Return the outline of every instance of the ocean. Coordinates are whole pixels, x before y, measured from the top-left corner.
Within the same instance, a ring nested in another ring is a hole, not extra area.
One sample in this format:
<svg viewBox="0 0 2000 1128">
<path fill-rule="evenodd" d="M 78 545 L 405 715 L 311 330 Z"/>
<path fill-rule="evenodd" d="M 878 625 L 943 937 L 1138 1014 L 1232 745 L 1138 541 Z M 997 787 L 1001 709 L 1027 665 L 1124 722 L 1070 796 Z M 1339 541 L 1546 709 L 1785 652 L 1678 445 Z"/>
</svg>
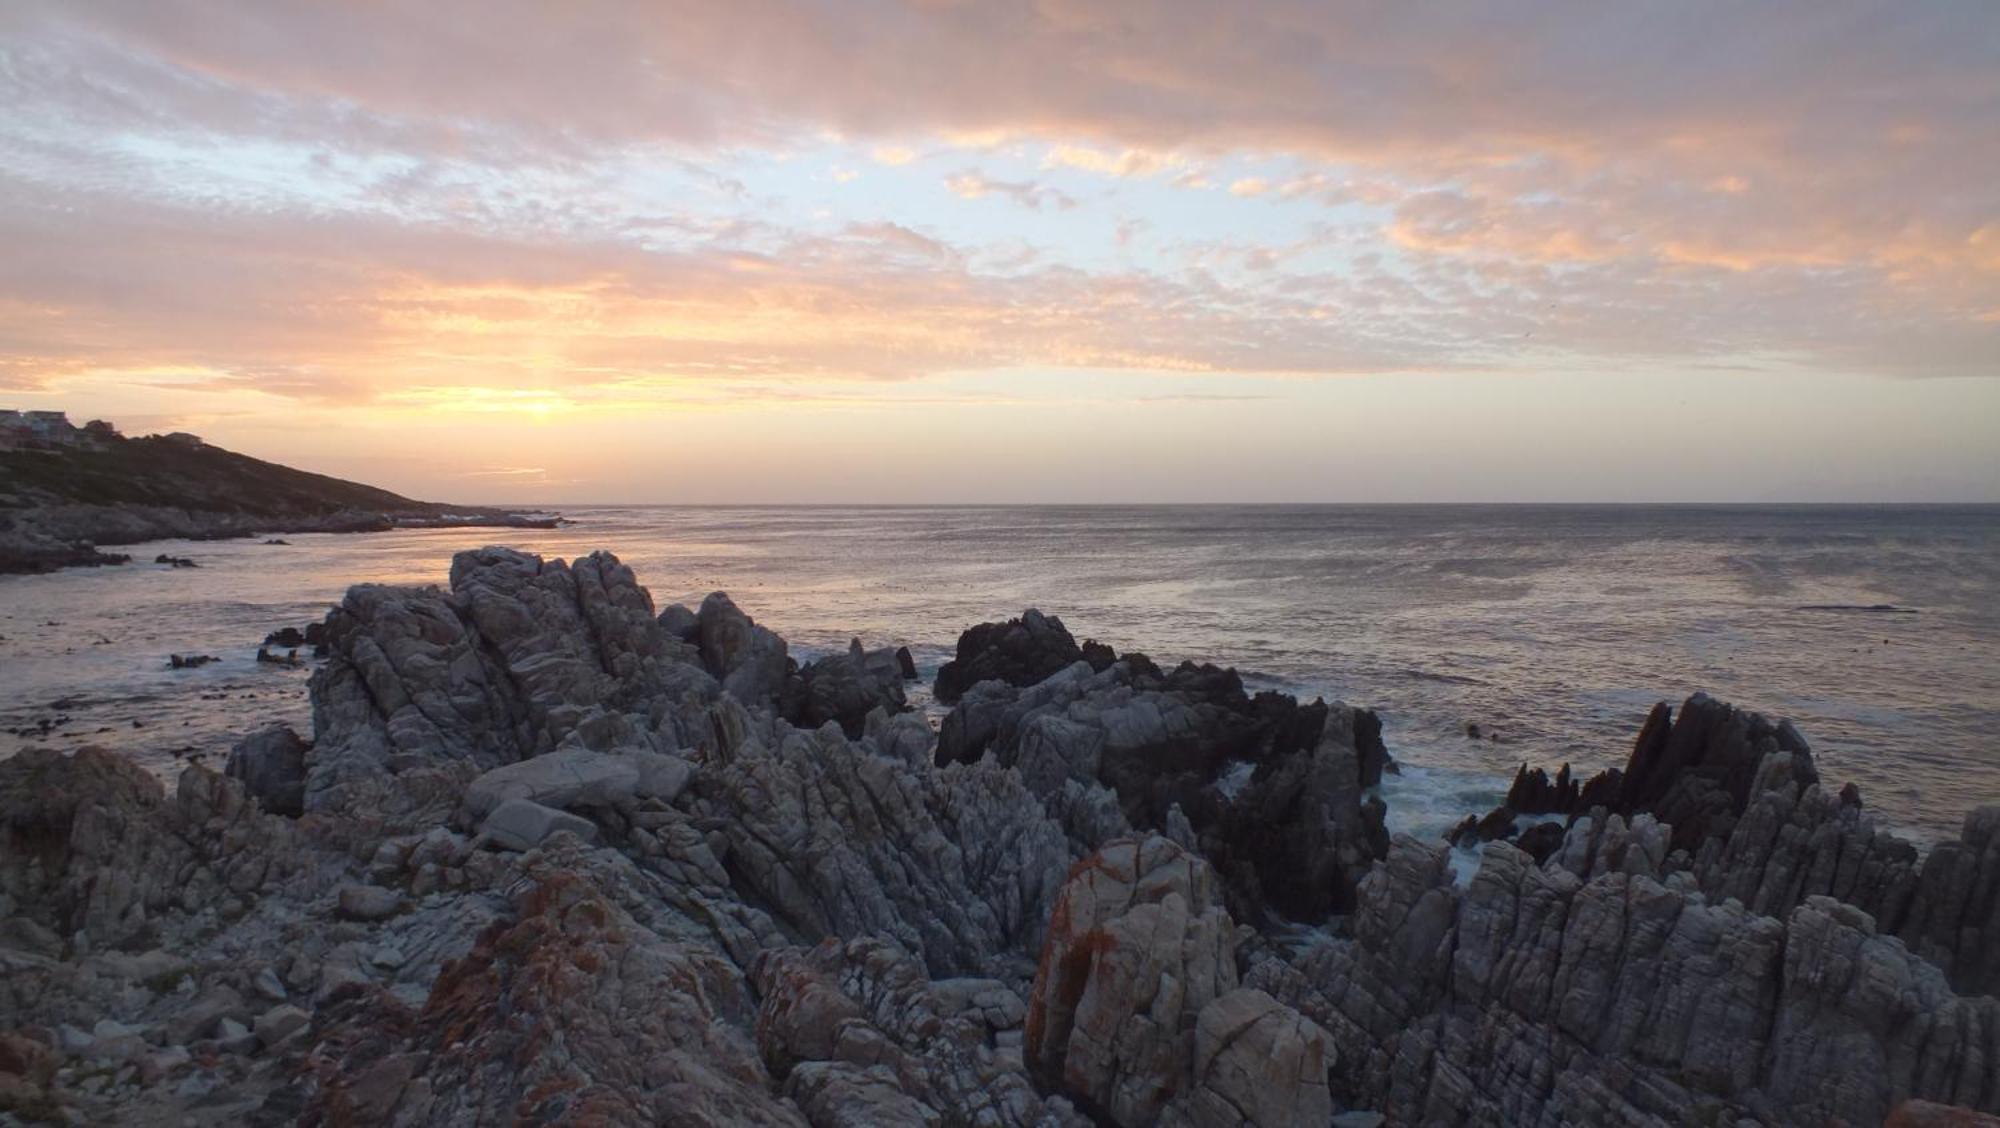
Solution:
<svg viewBox="0 0 2000 1128">
<path fill-rule="evenodd" d="M 309 731 L 305 670 L 259 665 L 253 655 L 267 632 L 317 620 L 352 582 L 443 583 L 453 552 L 493 542 L 560 557 L 608 548 L 633 567 L 661 607 L 722 589 L 805 658 L 861 640 L 910 646 L 927 680 L 966 626 L 1035 607 L 1060 616 L 1073 632 L 1170 662 L 1188 658 L 1238 666 L 1249 685 L 1373 706 L 1405 774 L 1385 785 L 1393 827 L 1427 834 L 1496 803 L 1520 762 L 1596 769 L 1622 762 L 1649 706 L 1699 690 L 1798 723 L 1831 782 L 1853 780 L 1886 822 L 1920 841 L 1955 836 L 1964 812 L 2000 794 L 2000 506 L 1323 506 L 575 508 L 561 530 L 431 530 L 209 542 L 163 541 L 129 549 L 141 561 L 162 552 L 195 560 L 197 569 L 147 564 L 0 578 L 0 757 L 28 745 L 117 747 L 166 776 L 191 756 L 219 765 L 234 735 L 276 719 Z M 200 669 L 169 669 L 174 653 L 219 657 Z"/>
</svg>

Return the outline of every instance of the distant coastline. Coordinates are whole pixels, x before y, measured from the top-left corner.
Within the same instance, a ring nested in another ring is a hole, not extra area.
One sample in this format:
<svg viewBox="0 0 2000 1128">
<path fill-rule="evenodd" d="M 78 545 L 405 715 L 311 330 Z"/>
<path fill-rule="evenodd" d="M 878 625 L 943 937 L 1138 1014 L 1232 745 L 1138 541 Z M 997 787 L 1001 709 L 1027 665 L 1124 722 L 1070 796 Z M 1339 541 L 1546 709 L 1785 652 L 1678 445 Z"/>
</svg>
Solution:
<svg viewBox="0 0 2000 1128">
<path fill-rule="evenodd" d="M 221 539 L 304 532 L 351 533 L 446 527 L 552 528 L 564 520 L 555 513 L 418 501 L 381 489 L 279 465 L 215 447 L 189 433 L 126 438 L 105 420 L 74 427 L 62 412 L 0 412 L 0 574 L 42 573 L 68 567 L 124 564 L 132 557 L 101 549 L 167 539 Z"/>
</svg>

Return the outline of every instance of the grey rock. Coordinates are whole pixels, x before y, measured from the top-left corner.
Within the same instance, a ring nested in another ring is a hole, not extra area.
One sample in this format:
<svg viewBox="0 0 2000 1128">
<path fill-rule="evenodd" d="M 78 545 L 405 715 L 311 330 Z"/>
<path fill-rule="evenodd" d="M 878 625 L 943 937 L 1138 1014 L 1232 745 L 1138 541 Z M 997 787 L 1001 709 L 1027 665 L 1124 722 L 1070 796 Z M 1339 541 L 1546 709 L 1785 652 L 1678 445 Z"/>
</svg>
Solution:
<svg viewBox="0 0 2000 1128">
<path fill-rule="evenodd" d="M 1073 664 L 1091 659 L 1093 668 L 1109 664 L 1110 648 L 1102 648 L 1087 655 L 1059 619 L 1029 608 L 1020 618 L 1004 622 L 982 623 L 963 632 L 957 642 L 955 657 L 940 668 L 933 690 L 939 702 L 956 702 L 966 691 L 983 681 L 997 681 L 1017 687 L 1033 685 Z"/>
<path fill-rule="evenodd" d="M 931 974 L 946 976 L 972 972 L 1000 953 L 1038 952 L 1049 909 L 1071 860 L 1065 840 L 1013 774 L 989 763 L 943 773 L 916 769 L 875 753 L 829 727 L 812 733 L 772 729 L 773 747 L 751 738 L 727 755 L 712 757 L 697 775 L 685 804 L 718 835 L 740 895 L 756 898 L 793 936 L 815 941 L 830 936 L 886 935 L 922 957 Z"/>
<path fill-rule="evenodd" d="M 224 984 L 212 984 L 197 991 L 193 997 L 177 1005 L 174 1012 L 164 1023 L 164 1038 L 171 1043 L 188 1043 L 212 1034 L 223 1020 L 248 1019 L 249 1012 L 245 1001 L 235 989 Z"/>
<path fill-rule="evenodd" d="M 464 807 L 475 818 L 483 817 L 508 800 L 519 799 L 552 808 L 588 807 L 629 808 L 636 800 L 642 769 L 636 758 L 595 751 L 585 748 L 564 748 L 485 772 L 472 781 L 465 791 Z"/>
<path fill-rule="evenodd" d="M 252 988 L 261 997 L 268 1001 L 275 1002 L 285 1001 L 288 996 L 288 992 L 274 970 L 268 966 L 259 970 L 252 979 Z"/>
<path fill-rule="evenodd" d="M 708 670 L 738 700 L 753 705 L 770 702 L 782 689 L 792 666 L 784 639 L 753 622 L 725 593 L 715 592 L 704 599 L 697 615 L 700 654 Z"/>
<path fill-rule="evenodd" d="M 639 775 L 634 793 L 640 798 L 656 799 L 665 803 L 673 803 L 685 789 L 694 774 L 694 766 L 682 757 L 663 753 L 641 751 L 633 755 Z"/>
<path fill-rule="evenodd" d="M 352 920 L 374 922 L 388 919 L 403 909 L 403 901 L 396 891 L 376 886 L 358 885 L 347 885 L 338 890 L 336 907 L 339 915 Z"/>
<path fill-rule="evenodd" d="M 79 1056 L 88 1053 L 94 1043 L 94 1038 L 91 1033 L 66 1023 L 62 1023 L 57 1026 L 58 1043 L 64 1053 Z"/>
<path fill-rule="evenodd" d="M 217 1024 L 214 1035 L 218 1048 L 225 1053 L 241 1055 L 254 1052 L 258 1043 L 255 1036 L 248 1027 L 233 1017 L 223 1017 Z"/>
<path fill-rule="evenodd" d="M 422 829 L 441 822 L 469 779 L 494 768 L 570 746 L 671 751 L 704 734 L 694 723 L 718 691 L 695 650 L 665 630 L 653 614 L 649 596 L 616 557 L 601 552 L 569 564 L 490 547 L 454 557 L 450 590 L 359 585 L 326 620 L 330 657 L 312 680 L 317 745 L 308 777 L 306 806 L 313 810 L 355 810 Z"/>
<path fill-rule="evenodd" d="M 1030 999 L 1024 1050 L 1029 1065 L 1045 1079 L 1088 1099 L 1122 1126 L 1146 1123 L 1156 1117 L 1174 1092 L 1186 1086 L 1192 1063 L 1183 1044 L 1203 1006 L 1236 988 L 1235 937 L 1212 873 L 1204 862 L 1162 837 L 1114 841 L 1087 861 L 1066 884 L 1056 907 Z"/>
<path fill-rule="evenodd" d="M 1332 1058 L 1330 1038 L 1313 1023 L 1261 991 L 1238 990 L 1235 928 L 1220 903 L 1220 887 L 1207 863 L 1164 837 L 1114 841 L 1077 868 L 1058 901 L 1030 997 L 1023 1049 L 1027 1065 L 1046 1081 L 1084 1098 L 1118 1125 L 1293 1124 L 1323 1122 L 1332 1112 L 1326 1077 Z"/>
<path fill-rule="evenodd" d="M 598 828 L 589 820 L 524 799 L 512 798 L 504 801 L 492 809 L 480 826 L 481 835 L 504 849 L 523 851 L 535 848 L 551 835 L 561 832 L 575 834 L 586 842 L 596 842 Z"/>
<path fill-rule="evenodd" d="M 282 1004 L 273 1007 L 257 1017 L 253 1025 L 253 1031 L 260 1043 L 266 1047 L 276 1046 L 290 1035 L 308 1025 L 312 1016 L 306 1011 L 294 1005 Z"/>
<path fill-rule="evenodd" d="M 1324 1124 L 1332 1112 L 1326 1076 L 1334 1058 L 1329 1036 L 1315 1024 L 1260 990 L 1244 987 L 1213 1000 L 1203 1008 L 1196 1023 L 1193 1089 L 1175 1100 L 1161 1117 L 1161 1124 L 1262 1126 L 1269 1128 L 1301 1124 Z"/>
<path fill-rule="evenodd" d="M 1620 869 L 1583 880 L 1559 865 L 1540 867 L 1507 843 L 1488 844 L 1469 888 L 1453 888 L 1444 848 L 1399 838 L 1388 860 L 1363 882 L 1351 939 L 1253 962 L 1246 979 L 1325 1027 L 1337 1049 L 1333 1096 L 1341 1104 L 1398 1110 L 1397 1115 L 1425 1121 L 1630 1122 L 1684 1117 L 1689 1108 L 1732 1110 L 1735 1116 L 1782 1123 L 1877 1122 L 1907 1096 L 1987 1104 L 2000 1047 L 1968 1031 L 2000 1019 L 2000 1001 L 1953 996 L 1940 971 L 1877 931 L 1865 913 L 1827 898 L 1811 897 L 1780 920 Z"/>
<path fill-rule="evenodd" d="M 769 1066 L 815 1124 L 928 1123 L 1018 1125 L 1066 1123 L 1069 1115 L 1037 1093 L 1019 1058 L 1004 1051 L 1006 1033 L 1017 1033 L 1025 1010 L 1019 995 L 993 980 L 929 981 L 920 963 L 893 945 L 874 938 L 849 941 L 826 940 L 812 949 L 786 948 L 761 953 L 750 972 L 761 1001 L 756 1024 L 758 1043 Z"/>
<path fill-rule="evenodd" d="M 1275 916 L 1316 921 L 1352 902 L 1353 885 L 1387 846 L 1384 805 L 1363 793 L 1387 763 L 1378 720 L 1366 710 L 1269 694 L 1250 697 L 1235 671 L 1187 664 L 1164 674 L 1142 656 L 1130 655 L 1099 670 L 1081 659 L 1023 689 L 993 679 L 967 689 L 941 726 L 936 757 L 941 765 L 990 757 L 1018 771 L 1084 851 L 1102 844 L 1084 837 L 1085 827 L 1106 823 L 1077 804 L 1092 783 L 1111 790 L 1131 828 L 1176 833 L 1200 842 L 1222 877 L 1232 914 L 1260 924 Z M 1178 807 L 1184 827 L 1169 822 Z"/>
</svg>

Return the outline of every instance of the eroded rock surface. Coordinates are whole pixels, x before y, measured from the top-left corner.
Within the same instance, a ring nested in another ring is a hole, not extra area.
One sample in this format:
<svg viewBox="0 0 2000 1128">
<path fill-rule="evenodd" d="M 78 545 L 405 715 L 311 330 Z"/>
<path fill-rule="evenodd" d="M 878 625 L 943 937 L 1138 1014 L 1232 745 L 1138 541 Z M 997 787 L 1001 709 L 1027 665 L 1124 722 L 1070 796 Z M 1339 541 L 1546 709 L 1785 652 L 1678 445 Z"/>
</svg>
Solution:
<svg viewBox="0 0 2000 1128">
<path fill-rule="evenodd" d="M 2000 1049 L 1986 1033 L 2000 1017 L 2000 1001 L 1954 995 L 1941 971 L 1877 929 L 1864 912 L 1825 897 L 1810 897 L 1780 919 L 1704 898 L 1685 873 L 1665 882 L 1626 872 L 1605 872 L 1586 881 L 1559 866 L 1540 867 L 1505 843 L 1490 844 L 1468 889 L 1453 887 L 1443 848 L 1399 837 L 1387 862 L 1365 880 L 1352 941 L 1265 955 L 1245 978 L 1325 1026 L 1336 1046 L 1335 1100 L 1385 1111 L 1393 1122 L 1456 1124 L 1679 1122 L 1692 1115 L 1746 1117 L 1772 1123 L 1877 1123 L 1902 1099 L 1918 1097 L 1983 1108 L 1999 1102 Z"/>
<path fill-rule="evenodd" d="M 0 1115 L 84 1122 L 382 1124 L 1172 1125 L 1948 1122 L 2000 1107 L 2000 1003 L 1989 997 L 2000 808 L 1972 812 L 1960 839 L 1923 853 L 1878 829 L 1851 791 L 1829 792 L 1796 731 L 1701 698 L 1656 715 L 1627 769 L 1590 783 L 1524 777 L 1515 798 L 1566 817 L 1484 850 L 1469 883 L 1455 883 L 1444 844 L 1386 840 L 1372 788 L 1389 762 L 1373 713 L 1245 690 L 1234 672 L 1076 645 L 1055 619 L 1029 615 L 961 640 L 961 671 L 995 673 L 965 687 L 940 732 L 898 706 L 908 655 L 858 647 L 797 669 L 783 640 L 721 596 L 665 613 L 608 553 L 567 563 L 488 548 L 456 558 L 448 588 L 355 587 L 327 618 L 328 662 L 313 678 L 314 741 L 274 729 L 248 737 L 228 774 L 190 767 L 171 791 L 115 754 L 30 750 L 0 765 Z"/>
<path fill-rule="evenodd" d="M 1248 696 L 1236 671 L 1186 663 L 1165 674 L 1143 655 L 1129 654 L 1099 670 L 1080 660 L 1028 688 L 987 681 L 966 693 L 940 728 L 938 763 L 974 762 L 988 756 L 1017 770 L 1085 852 L 1129 829 L 1166 831 L 1177 816 L 1225 878 L 1231 910 L 1251 922 L 1274 916 L 1315 921 L 1351 903 L 1354 883 L 1387 846 L 1381 801 L 1364 796 L 1389 764 L 1377 717 L 1367 710 L 1270 693 Z"/>
<path fill-rule="evenodd" d="M 2000 805 L 1968 812 L 1960 839 L 1939 844 L 1927 854 L 1876 825 L 1851 784 L 1835 792 L 1822 782 L 1806 740 L 1793 726 L 1695 694 L 1677 712 L 1661 703 L 1650 714 L 1625 768 L 1611 769 L 1578 785 L 1564 767 L 1552 783 L 1542 770 L 1523 767 L 1509 796 L 1510 806 L 1572 814 L 1576 825 L 1557 854 L 1566 868 L 1588 877 L 1603 843 L 1614 855 L 1608 865 L 1657 876 L 1685 869 L 1712 900 L 1734 899 L 1758 913 L 1781 918 L 1812 896 L 1826 896 L 1857 907 L 1944 971 L 1960 992 L 2000 993 Z M 1626 839 L 1636 840 L 1645 861 L 1626 861 Z"/>
</svg>

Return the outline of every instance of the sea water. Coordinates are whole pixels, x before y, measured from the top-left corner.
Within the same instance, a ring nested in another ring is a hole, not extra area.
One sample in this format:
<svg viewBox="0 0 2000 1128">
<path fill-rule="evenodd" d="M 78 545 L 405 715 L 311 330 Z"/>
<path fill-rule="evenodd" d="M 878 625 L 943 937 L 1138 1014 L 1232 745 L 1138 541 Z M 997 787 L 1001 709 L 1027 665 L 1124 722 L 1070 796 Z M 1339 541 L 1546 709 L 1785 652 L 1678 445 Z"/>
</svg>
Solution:
<svg viewBox="0 0 2000 1128">
<path fill-rule="evenodd" d="M 1494 805 L 1520 762 L 1594 770 L 1622 762 L 1650 705 L 1700 691 L 1797 722 L 1831 781 L 1854 780 L 1885 821 L 1919 840 L 1953 836 L 1965 811 L 2000 794 L 2000 506 L 1149 506 L 1141 507 L 572 508 L 560 530 L 431 530 L 133 546 L 134 557 L 188 556 L 199 568 L 141 564 L 0 579 L 0 731 L 0 757 L 28 745 L 117 747 L 164 775 L 196 756 L 218 765 L 235 735 L 276 719 L 308 731 L 307 674 L 253 660 L 266 633 L 318 619 L 351 583 L 444 584 L 452 553 L 494 542 L 559 557 L 608 548 L 633 567 L 661 607 L 723 589 L 806 658 L 847 644 L 909 645 L 927 680 L 966 626 L 1040 607 L 1075 632 L 1170 663 L 1186 658 L 1238 666 L 1249 685 L 1375 707 L 1404 774 L 1386 784 L 1393 826 L 1427 834 Z M 170 669 L 173 653 L 218 656 L 201 669 Z"/>
</svg>

